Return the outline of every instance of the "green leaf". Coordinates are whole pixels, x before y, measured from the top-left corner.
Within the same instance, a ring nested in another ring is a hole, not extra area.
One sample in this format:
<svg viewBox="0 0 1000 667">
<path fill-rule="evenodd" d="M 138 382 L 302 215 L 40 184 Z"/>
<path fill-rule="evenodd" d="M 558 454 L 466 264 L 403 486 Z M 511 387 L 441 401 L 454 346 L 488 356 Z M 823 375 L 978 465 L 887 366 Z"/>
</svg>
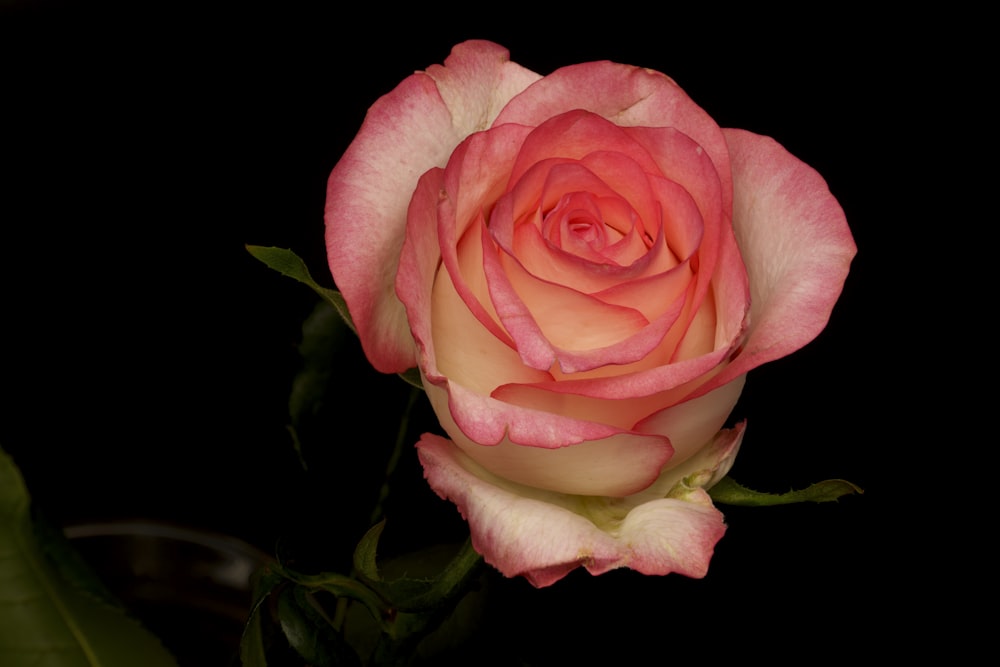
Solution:
<svg viewBox="0 0 1000 667">
<path fill-rule="evenodd" d="M 353 563 L 355 570 L 363 577 L 370 582 L 379 582 L 381 579 L 377 563 L 377 548 L 379 540 L 385 526 L 386 521 L 382 520 L 369 529 L 359 542 L 354 552 Z"/>
<path fill-rule="evenodd" d="M 263 627 L 262 615 L 263 611 L 261 606 L 255 606 L 252 610 L 242 635 L 240 645 L 240 658 L 242 667 L 267 667 L 266 646 Z"/>
<path fill-rule="evenodd" d="M 283 574 L 268 564 L 256 572 L 254 576 L 254 600 L 248 620 L 244 628 L 240 644 L 240 658 L 242 667 L 268 667 L 267 652 L 269 642 L 269 635 L 264 626 L 268 610 L 267 603 L 279 585 L 283 584 L 286 580 Z"/>
<path fill-rule="evenodd" d="M 37 540 L 30 514 L 30 498 L 23 479 L 12 458 L 0 448 L 0 665 L 35 665 L 47 667 L 134 667 L 137 663 L 147 667 L 176 666 L 176 662 L 156 638 L 120 608 L 92 594 L 64 577 L 64 573 L 72 572 L 76 565 L 60 569 L 51 563 Z"/>
<path fill-rule="evenodd" d="M 388 602 L 382 598 L 381 594 L 362 582 L 351 577 L 336 573 L 326 572 L 313 575 L 308 575 L 285 570 L 285 576 L 312 591 L 324 591 L 333 595 L 358 601 L 366 607 L 373 618 L 385 628 L 387 620 L 392 614 Z"/>
<path fill-rule="evenodd" d="M 444 607 L 454 606 L 461 597 L 467 593 L 472 581 L 477 577 L 483 566 L 483 559 L 472 546 L 471 538 L 467 538 L 448 564 L 429 581 L 419 593 L 396 601 L 396 608 L 402 611 L 413 613 L 427 612 Z"/>
<path fill-rule="evenodd" d="M 855 494 L 863 494 L 863 489 L 848 481 L 839 479 L 826 480 L 814 484 L 804 489 L 775 494 L 755 491 L 742 486 L 729 477 L 725 477 L 710 489 L 709 493 L 713 501 L 725 504 L 745 506 L 768 506 L 808 502 L 828 502 L 837 500 L 844 495 Z"/>
<path fill-rule="evenodd" d="M 291 250 L 281 248 L 246 245 L 248 252 L 271 268 L 286 276 L 293 278 L 312 288 L 315 292 L 334 307 L 352 331 L 357 332 L 345 301 L 339 291 L 321 286 L 313 279 L 304 262 Z"/>
<path fill-rule="evenodd" d="M 337 290 L 321 286 L 312 277 L 303 260 L 292 251 L 288 249 L 250 245 L 246 245 L 248 252 L 271 268 L 308 286 L 333 307 L 350 329 L 357 335 L 357 330 L 342 294 Z M 398 374 L 399 377 L 416 388 L 423 389 L 418 368 L 412 368 Z"/>
<path fill-rule="evenodd" d="M 310 593 L 300 586 L 292 586 L 282 590 L 278 599 L 278 607 L 281 626 L 289 645 L 312 666 L 318 667 L 355 666 L 360 667 L 361 661 L 357 654 L 345 640 L 340 633 L 336 632 Z"/>
</svg>

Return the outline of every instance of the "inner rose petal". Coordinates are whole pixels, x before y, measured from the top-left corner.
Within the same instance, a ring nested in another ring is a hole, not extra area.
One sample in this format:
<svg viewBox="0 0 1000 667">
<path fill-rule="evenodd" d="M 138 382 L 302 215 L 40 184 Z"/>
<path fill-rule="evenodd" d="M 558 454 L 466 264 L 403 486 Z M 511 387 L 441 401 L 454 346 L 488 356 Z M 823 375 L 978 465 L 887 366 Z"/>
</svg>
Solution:
<svg viewBox="0 0 1000 667">
<path fill-rule="evenodd" d="M 592 295 L 603 302 L 636 309 L 651 321 L 658 318 L 678 301 L 684 299 L 694 276 L 688 261 L 664 272 L 639 278 L 630 282 L 620 283 Z M 710 340 L 714 344 L 714 334 Z"/>
<path fill-rule="evenodd" d="M 445 170 L 444 188 L 454 205 L 454 217 L 452 221 L 456 228 L 456 234 L 460 237 L 479 215 L 488 213 L 493 204 L 507 188 L 508 174 L 516 155 L 517 147 L 531 129 L 518 126 L 502 126 L 471 135 L 454 151 Z"/>
<path fill-rule="evenodd" d="M 516 182 L 537 163 L 550 158 L 566 158 L 579 160 L 596 151 L 616 153 L 628 157 L 638 164 L 639 168 L 648 173 L 658 173 L 657 163 L 643 145 L 627 133 L 625 129 L 598 115 L 577 109 L 553 117 L 538 125 L 524 140 L 511 173 L 511 181 Z"/>
<path fill-rule="evenodd" d="M 585 192 L 595 197 L 616 197 L 620 196 L 599 177 L 578 161 L 561 158 L 554 158 L 539 161 L 519 179 L 510 181 L 507 192 L 497 201 L 497 208 L 490 220 L 491 228 L 495 227 L 493 232 L 502 245 L 509 246 L 513 232 L 513 222 L 534 221 L 540 224 L 544 222 L 544 216 L 554 209 L 567 194 Z M 534 218 L 533 213 L 541 211 L 542 217 Z"/>
<path fill-rule="evenodd" d="M 624 199 L 616 198 L 598 198 L 597 202 L 601 212 L 602 223 L 615 233 L 608 233 L 612 241 L 603 248 L 603 253 L 609 262 L 621 266 L 628 266 L 640 260 L 654 243 L 654 239 L 643 228 L 639 215 Z"/>
<path fill-rule="evenodd" d="M 432 295 L 431 325 L 438 372 L 480 394 L 488 395 L 499 385 L 509 382 L 539 382 L 552 378 L 548 373 L 530 368 L 522 363 L 517 351 L 483 327 L 463 301 L 456 290 L 448 271 L 440 270 L 435 278 Z"/>
<path fill-rule="evenodd" d="M 609 243 L 602 219 L 602 213 L 594 198 L 590 193 L 578 191 L 564 194 L 553 208 L 544 214 L 542 226 L 545 237 L 556 246 L 568 249 L 572 252 L 578 248 L 584 252 L 593 251 L 600 258 L 603 247 Z M 616 241 L 619 235 L 617 234 L 612 242 Z"/>
<path fill-rule="evenodd" d="M 672 208 L 672 196 L 654 188 L 652 179 L 662 178 L 658 171 L 649 172 L 643 169 L 632 157 L 617 153 L 602 150 L 592 152 L 581 159 L 580 164 L 614 192 L 615 197 L 627 203 L 637 214 L 632 222 L 639 227 L 639 231 L 648 239 L 654 238 L 659 232 L 662 222 L 661 214 L 664 208 Z"/>
<path fill-rule="evenodd" d="M 635 226 L 613 245 L 605 248 L 601 255 L 582 247 L 580 254 L 572 254 L 543 237 L 539 224 L 524 223 L 517 225 L 512 246 L 507 248 L 511 254 L 517 257 L 529 272 L 539 278 L 561 284 L 571 285 L 584 292 L 589 293 L 600 291 L 642 276 L 665 271 L 676 264 L 676 260 L 665 244 L 662 236 L 653 240 L 650 247 Z M 623 255 L 634 255 L 635 259 L 631 261 L 624 260 Z"/>
<path fill-rule="evenodd" d="M 639 217 L 633 208 L 625 201 L 618 197 L 598 197 L 586 192 L 572 192 L 562 197 L 555 208 L 543 215 L 542 234 L 553 247 L 597 264 L 608 264 L 627 266 L 641 259 L 653 243 L 653 238 L 643 232 Z M 518 227 L 530 226 L 522 223 Z"/>
<path fill-rule="evenodd" d="M 612 345 L 640 331 L 650 322 L 637 310 L 606 303 L 572 288 L 537 279 L 527 271 L 518 259 L 501 250 L 498 254 L 497 260 L 511 288 L 546 338 L 553 346 L 567 350 L 587 350 Z M 518 336 L 510 325 L 515 319 L 510 316 L 523 314 L 502 311 L 497 296 L 507 303 L 506 288 L 500 281 L 490 280 L 490 290 L 502 320 L 517 342 Z"/>
</svg>

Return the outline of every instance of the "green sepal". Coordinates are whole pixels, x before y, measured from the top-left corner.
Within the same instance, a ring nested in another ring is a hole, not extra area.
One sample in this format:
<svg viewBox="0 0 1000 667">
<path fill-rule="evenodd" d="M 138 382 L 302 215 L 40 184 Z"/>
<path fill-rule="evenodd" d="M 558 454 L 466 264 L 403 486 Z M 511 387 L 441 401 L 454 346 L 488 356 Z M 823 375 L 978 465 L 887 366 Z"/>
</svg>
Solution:
<svg viewBox="0 0 1000 667">
<path fill-rule="evenodd" d="M 311 288 L 321 297 L 333 306 L 351 330 L 356 334 L 357 330 L 354 324 L 342 294 L 337 290 L 321 286 L 312 277 L 303 260 L 292 251 L 288 249 L 250 245 L 245 245 L 248 252 L 266 265 L 284 275 L 295 279 Z"/>
<path fill-rule="evenodd" d="M 51 542 L 57 536 L 37 533 L 31 516 L 29 492 L 12 458 L 0 448 L 0 665 L 44 664 L 51 667 L 129 667 L 140 663 L 150 667 L 176 667 L 176 661 L 155 636 L 103 593 L 95 591 L 93 578 L 82 569 L 83 561 L 70 556 L 68 545 Z M 73 558 L 72 562 L 56 564 L 53 559 Z"/>
<path fill-rule="evenodd" d="M 743 506 L 769 506 L 809 502 L 826 502 L 835 501 L 843 496 L 853 494 L 863 494 L 863 490 L 851 482 L 840 479 L 831 479 L 815 483 L 806 488 L 778 494 L 755 491 L 742 486 L 727 476 L 714 485 L 708 492 L 715 503 Z"/>
</svg>

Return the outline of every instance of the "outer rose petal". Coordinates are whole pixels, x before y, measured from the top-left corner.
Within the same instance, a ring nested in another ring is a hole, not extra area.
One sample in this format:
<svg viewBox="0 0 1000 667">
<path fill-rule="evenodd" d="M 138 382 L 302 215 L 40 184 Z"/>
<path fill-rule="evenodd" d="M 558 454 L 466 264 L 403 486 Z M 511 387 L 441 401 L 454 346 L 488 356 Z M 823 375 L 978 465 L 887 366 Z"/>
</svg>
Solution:
<svg viewBox="0 0 1000 667">
<path fill-rule="evenodd" d="M 492 565 L 508 577 L 523 576 L 538 588 L 551 585 L 581 565 L 594 575 L 625 566 L 645 574 L 665 575 L 674 572 L 697 578 L 705 576 L 715 546 L 725 531 L 724 519 L 700 485 L 716 482 L 720 471 L 727 470 L 743 433 L 741 428 L 722 432 L 707 451 L 715 455 L 716 461 L 707 461 L 705 470 L 694 471 L 670 490 L 669 496 L 643 500 L 602 498 L 551 493 L 517 485 L 490 474 L 465 456 L 451 441 L 426 433 L 417 445 L 427 480 L 438 495 L 454 502 L 469 524 L 474 548 Z"/>
<path fill-rule="evenodd" d="M 326 206 L 326 242 L 331 271 L 336 284 L 345 297 L 367 357 L 380 372 L 401 372 L 415 365 L 413 346 L 404 310 L 394 293 L 395 274 L 406 223 L 407 206 L 420 176 L 430 168 L 444 165 L 455 147 L 468 135 L 489 126 L 505 103 L 540 76 L 508 60 L 508 50 L 490 42 L 474 41 L 457 45 L 443 67 L 438 65 L 410 76 L 371 107 L 360 131 L 329 176 Z"/>
<path fill-rule="evenodd" d="M 826 325 L 848 274 L 850 263 L 857 250 L 842 209 L 818 172 L 799 160 L 772 139 L 742 130 L 726 129 L 724 133 L 730 146 L 734 183 L 734 229 L 748 274 L 751 291 L 750 327 L 744 348 L 720 374 L 699 391 L 705 392 L 764 363 L 790 354 L 814 339 Z"/>
</svg>

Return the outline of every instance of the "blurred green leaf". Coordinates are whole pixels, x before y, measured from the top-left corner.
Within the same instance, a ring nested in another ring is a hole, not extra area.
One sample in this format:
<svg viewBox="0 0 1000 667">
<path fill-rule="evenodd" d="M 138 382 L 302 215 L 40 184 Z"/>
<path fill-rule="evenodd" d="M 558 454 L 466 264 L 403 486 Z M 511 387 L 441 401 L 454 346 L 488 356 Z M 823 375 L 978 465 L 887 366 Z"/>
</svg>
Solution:
<svg viewBox="0 0 1000 667">
<path fill-rule="evenodd" d="M 147 667 L 176 666 L 176 661 L 157 639 L 121 608 L 90 592 L 77 562 L 58 568 L 46 557 L 46 548 L 39 544 L 30 515 L 30 497 L 23 479 L 12 458 L 0 449 L 0 665 L 36 665 L 50 667 L 134 667 L 137 663 Z M 50 549 L 50 553 L 58 557 L 59 549 Z"/>
<path fill-rule="evenodd" d="M 355 570 L 363 577 L 370 582 L 379 582 L 381 579 L 377 563 L 377 548 L 379 540 L 385 526 L 386 521 L 382 520 L 369 529 L 359 542 L 354 552 L 353 563 Z"/>
<path fill-rule="evenodd" d="M 328 302 L 320 301 L 302 324 L 302 340 L 298 348 L 303 365 L 293 381 L 292 389 L 289 399 L 289 412 L 293 425 L 297 426 L 304 417 L 315 415 L 321 411 L 327 391 L 346 330 L 345 324 Z"/>
<path fill-rule="evenodd" d="M 417 368 L 412 368 L 398 374 L 402 379 L 414 387 L 422 390 L 424 389 L 419 369 Z"/>
<path fill-rule="evenodd" d="M 848 481 L 839 479 L 826 480 L 814 484 L 804 489 L 778 494 L 759 492 L 744 487 L 727 476 L 710 489 L 709 493 L 713 501 L 725 504 L 745 506 L 768 506 L 808 502 L 826 502 L 835 501 L 843 496 L 853 494 L 863 494 L 863 489 Z"/>
<path fill-rule="evenodd" d="M 357 332 L 345 301 L 339 291 L 321 286 L 314 280 L 302 259 L 289 249 L 250 245 L 246 245 L 248 252 L 271 268 L 286 276 L 293 278 L 312 288 L 315 292 L 333 306 L 352 331 Z"/>
<path fill-rule="evenodd" d="M 294 377 L 288 403 L 290 422 L 288 429 L 303 469 L 308 469 L 302 445 L 302 432 L 308 430 L 308 421 L 320 414 L 327 403 L 334 395 L 331 389 L 331 383 L 348 329 L 343 319 L 327 301 L 320 300 L 302 324 L 302 340 L 298 347 L 302 363 L 300 370 Z"/>
</svg>

